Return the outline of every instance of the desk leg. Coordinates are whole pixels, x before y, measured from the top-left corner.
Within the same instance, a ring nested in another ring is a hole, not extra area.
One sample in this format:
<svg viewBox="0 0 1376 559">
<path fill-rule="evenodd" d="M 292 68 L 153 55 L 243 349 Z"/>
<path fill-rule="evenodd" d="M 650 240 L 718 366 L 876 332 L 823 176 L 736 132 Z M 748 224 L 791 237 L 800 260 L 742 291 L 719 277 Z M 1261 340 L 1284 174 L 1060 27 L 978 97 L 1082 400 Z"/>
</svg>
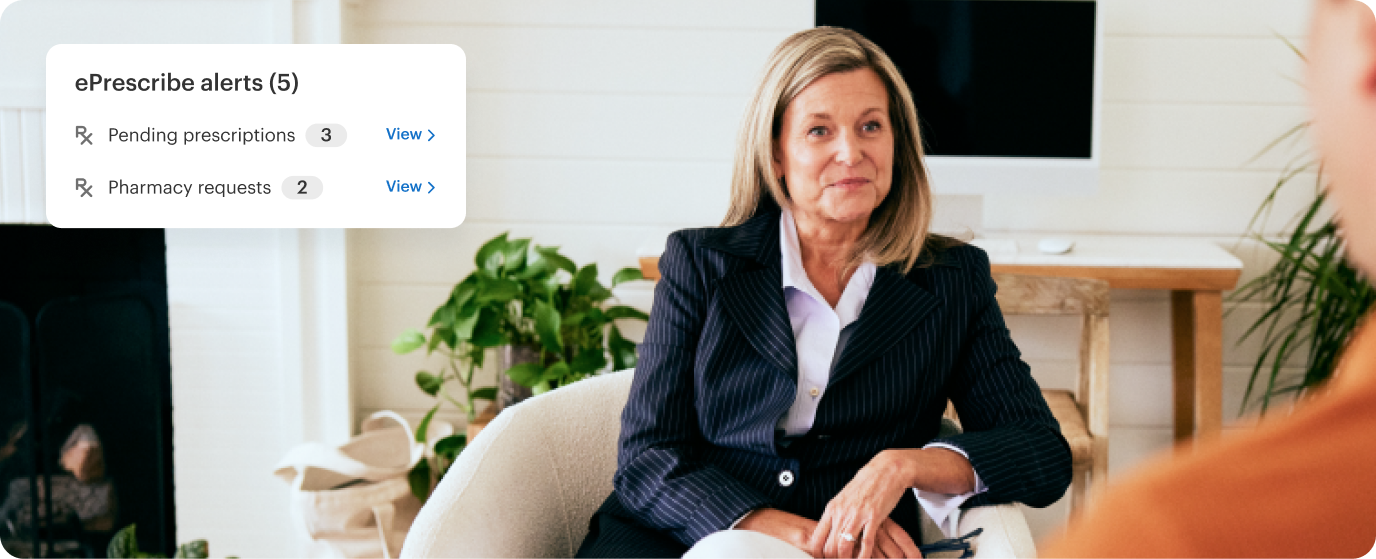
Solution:
<svg viewBox="0 0 1376 559">
<path fill-rule="evenodd" d="M 1171 291 L 1173 346 L 1174 436 L 1177 441 L 1189 440 L 1192 436 L 1211 437 L 1220 432 L 1222 415 L 1222 293 L 1218 291 Z"/>
</svg>

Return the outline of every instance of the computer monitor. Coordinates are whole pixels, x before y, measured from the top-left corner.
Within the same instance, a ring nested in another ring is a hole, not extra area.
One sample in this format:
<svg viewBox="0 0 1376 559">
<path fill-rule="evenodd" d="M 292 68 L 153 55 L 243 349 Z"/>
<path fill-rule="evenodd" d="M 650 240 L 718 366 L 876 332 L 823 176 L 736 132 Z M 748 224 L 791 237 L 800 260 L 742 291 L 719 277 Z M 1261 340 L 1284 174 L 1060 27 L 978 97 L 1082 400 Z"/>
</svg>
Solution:
<svg viewBox="0 0 1376 559">
<path fill-rule="evenodd" d="M 915 99 L 936 194 L 987 194 L 1004 193 L 1087 194 L 1096 191 L 1099 179 L 1099 155 L 1102 49 L 1101 11 L 1093 0 L 816 0 L 816 25 L 850 28 L 869 38 L 886 51 L 902 73 Z"/>
</svg>

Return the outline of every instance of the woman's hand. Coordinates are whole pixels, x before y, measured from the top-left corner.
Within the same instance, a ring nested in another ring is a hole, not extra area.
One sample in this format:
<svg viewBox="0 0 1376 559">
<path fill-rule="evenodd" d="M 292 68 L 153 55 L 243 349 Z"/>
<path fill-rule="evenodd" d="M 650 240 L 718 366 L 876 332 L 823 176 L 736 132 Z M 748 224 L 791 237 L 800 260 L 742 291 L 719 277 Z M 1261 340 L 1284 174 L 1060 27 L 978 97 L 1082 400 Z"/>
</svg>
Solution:
<svg viewBox="0 0 1376 559">
<path fill-rule="evenodd" d="M 855 476 L 828 504 L 806 548 L 821 552 L 815 556 L 831 558 L 873 557 L 876 553 L 876 545 L 888 532 L 882 526 L 901 498 L 903 493 L 911 487 L 911 465 L 915 458 L 910 454 L 921 450 L 909 449 L 889 449 L 881 452 L 857 472 Z"/>
<path fill-rule="evenodd" d="M 925 449 L 891 449 L 880 452 L 830 501 L 805 549 L 814 550 L 814 556 L 833 558 L 872 557 L 879 553 L 886 555 L 883 536 L 889 535 L 905 554 L 917 552 L 903 548 L 901 540 L 912 541 L 904 532 L 904 538 L 891 537 L 891 531 L 882 527 L 906 490 L 913 488 L 951 494 L 959 494 L 974 490 L 974 473 L 969 461 L 958 453 L 944 448 Z M 850 535 L 854 541 L 848 541 L 842 535 Z"/>
<path fill-rule="evenodd" d="M 780 539 L 816 557 L 820 556 L 817 552 L 809 547 L 809 540 L 815 531 L 817 522 L 807 518 L 771 508 L 763 508 L 752 511 L 736 525 L 736 529 L 742 529 L 760 532 Z"/>
<path fill-rule="evenodd" d="M 916 559 L 922 557 L 917 545 L 907 532 L 890 518 L 885 518 L 882 522 L 875 539 L 876 545 L 874 556 L 889 559 L 911 558 Z"/>
</svg>

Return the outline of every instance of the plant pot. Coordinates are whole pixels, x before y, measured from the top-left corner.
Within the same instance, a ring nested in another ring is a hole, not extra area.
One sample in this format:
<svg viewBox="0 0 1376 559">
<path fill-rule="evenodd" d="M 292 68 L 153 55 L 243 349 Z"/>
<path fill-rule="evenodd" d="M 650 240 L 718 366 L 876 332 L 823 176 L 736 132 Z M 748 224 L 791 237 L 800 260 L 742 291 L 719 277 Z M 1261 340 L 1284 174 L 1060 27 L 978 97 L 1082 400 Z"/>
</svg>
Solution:
<svg viewBox="0 0 1376 559">
<path fill-rule="evenodd" d="M 498 397 L 496 403 L 498 411 L 532 396 L 532 390 L 513 381 L 505 372 L 513 366 L 525 363 L 536 363 L 539 358 L 539 349 L 533 346 L 518 346 L 508 345 L 497 348 L 497 359 L 499 382 Z"/>
</svg>

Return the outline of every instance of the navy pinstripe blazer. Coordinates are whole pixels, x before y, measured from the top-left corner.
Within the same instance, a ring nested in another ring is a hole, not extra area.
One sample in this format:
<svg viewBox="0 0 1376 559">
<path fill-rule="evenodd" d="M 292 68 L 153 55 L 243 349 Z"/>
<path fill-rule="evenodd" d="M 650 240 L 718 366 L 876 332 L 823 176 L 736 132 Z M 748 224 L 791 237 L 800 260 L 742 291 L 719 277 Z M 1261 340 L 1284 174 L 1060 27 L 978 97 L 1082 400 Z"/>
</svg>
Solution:
<svg viewBox="0 0 1376 559">
<path fill-rule="evenodd" d="M 687 545 L 728 526 L 751 509 L 770 506 L 814 519 L 864 464 L 885 448 L 916 448 L 937 439 L 963 449 L 989 491 L 970 499 L 965 506 L 1018 501 L 1038 508 L 1060 499 L 1071 480 L 1071 455 L 1068 446 L 1009 334 L 997 304 L 986 253 L 965 244 L 938 253 L 936 264 L 903 273 L 881 266 L 850 338 L 836 361 L 809 435 L 785 448 L 776 443 L 776 423 L 793 402 L 797 385 L 796 349 L 782 291 L 778 211 L 765 211 L 737 227 L 682 230 L 670 236 L 660 263 L 661 274 L 628 403 L 623 412 L 614 495 L 636 520 Z M 947 398 L 954 402 L 966 433 L 935 439 Z M 908 491 L 891 517 L 916 538 L 918 526 L 915 501 Z"/>
</svg>

